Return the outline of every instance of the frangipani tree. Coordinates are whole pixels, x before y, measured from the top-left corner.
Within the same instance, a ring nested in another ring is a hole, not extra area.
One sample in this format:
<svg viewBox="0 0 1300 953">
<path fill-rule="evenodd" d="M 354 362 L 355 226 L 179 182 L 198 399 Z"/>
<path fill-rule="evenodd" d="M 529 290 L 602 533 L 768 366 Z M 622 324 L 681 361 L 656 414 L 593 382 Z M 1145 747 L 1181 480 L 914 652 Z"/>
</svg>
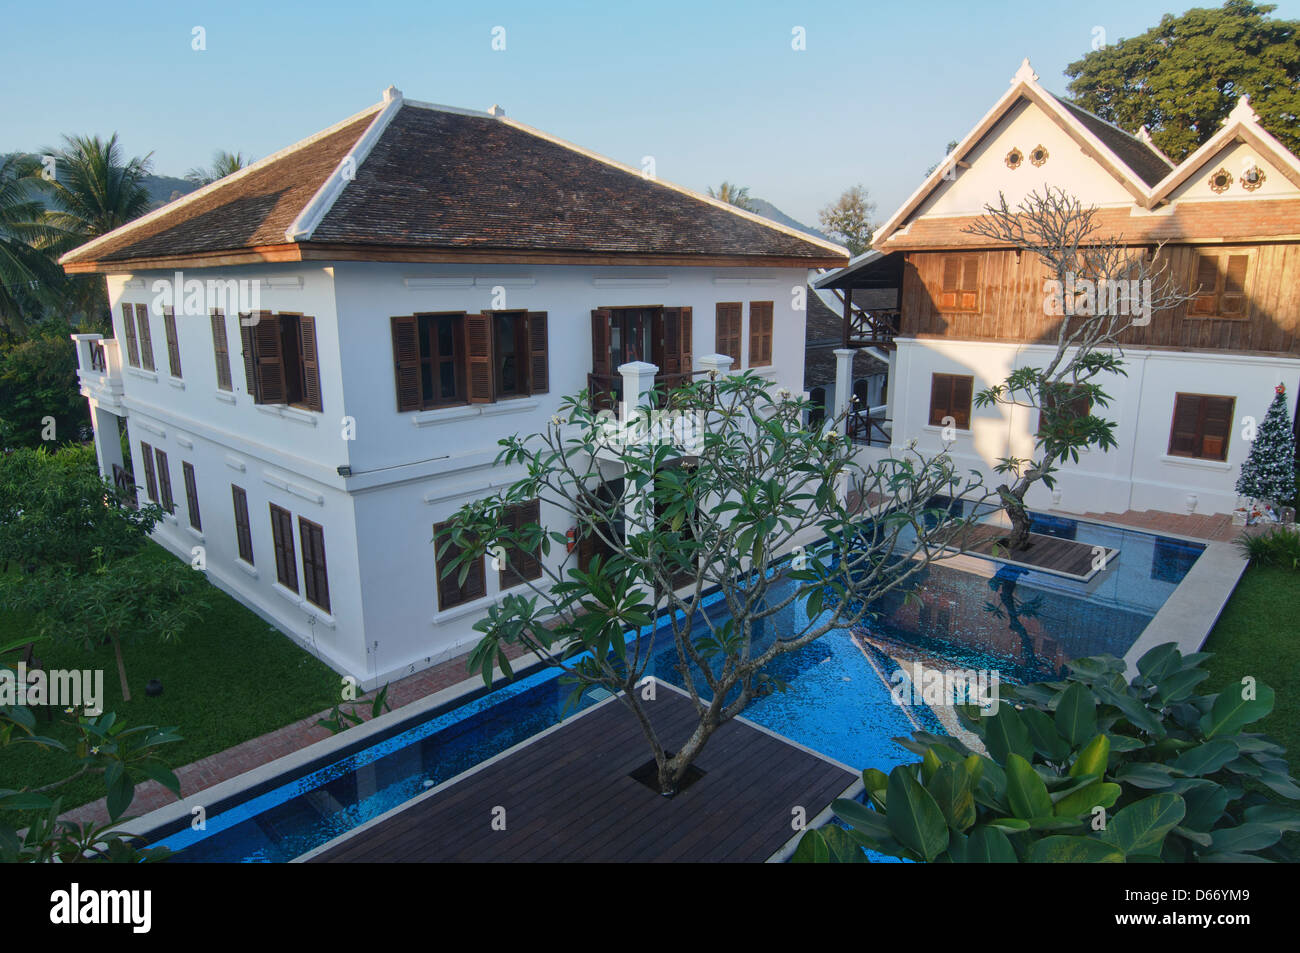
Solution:
<svg viewBox="0 0 1300 953">
<path fill-rule="evenodd" d="M 506 439 L 497 461 L 526 474 L 499 495 L 463 506 L 436 539 L 441 575 L 463 578 L 486 553 L 516 572 L 526 559 L 540 563 L 540 575 L 503 596 L 474 627 L 484 635 L 469 660 L 488 682 L 495 664 L 509 675 L 508 646 L 523 646 L 566 673 L 575 697 L 595 685 L 616 693 L 636 718 L 654 755 L 660 792 L 672 795 L 713 733 L 773 683 L 765 669 L 779 656 L 797 651 L 827 633 L 862 622 L 875 599 L 915 578 L 929 562 L 949 554 L 945 546 L 966 522 L 933 500 L 975 493 L 980 479 L 960 476 L 946 454 L 927 459 L 914 451 L 864 472 L 833 423 L 826 429 L 805 429 L 807 403 L 751 374 L 712 376 L 651 399 L 671 417 L 640 413 L 621 424 L 591 410 L 588 394 L 567 398 L 545 431 Z M 687 738 L 661 738 L 637 689 L 663 640 L 671 641 L 680 678 L 699 718 Z M 870 519 L 849 509 L 839 491 L 848 481 L 860 487 L 864 498 L 882 501 L 886 511 Z M 583 567 L 572 549 L 559 561 L 546 558 L 568 542 L 566 527 L 601 551 Z M 506 509 L 539 500 L 542 524 L 506 518 Z M 725 603 L 725 622 L 700 611 L 702 599 L 715 589 Z M 779 612 L 805 604 L 790 630 L 773 632 Z M 658 620 L 658 627 L 642 638 L 627 638 Z"/>
<path fill-rule="evenodd" d="M 1002 193 L 968 229 L 970 233 L 1036 256 L 1048 273 L 1043 298 L 1045 313 L 1061 317 L 1055 333 L 1055 350 L 1044 365 L 1017 367 L 1006 379 L 975 394 L 975 406 L 1021 407 L 1038 412 L 1039 424 L 1031 458 L 1001 457 L 993 470 L 1007 478 L 996 490 L 1012 526 L 1010 549 L 1025 549 L 1029 544 L 1030 520 L 1023 500 L 1032 486 L 1040 481 L 1052 489 L 1059 464 L 1068 459 L 1077 464 L 1080 451 L 1094 447 L 1105 451 L 1116 445 L 1114 422 L 1094 414 L 1094 409 L 1107 407 L 1110 399 L 1098 381 L 1105 374 L 1125 375 L 1121 337 L 1128 329 L 1149 324 L 1153 315 L 1176 307 L 1190 298 L 1171 276 L 1158 251 L 1126 244 L 1122 236 L 1102 234 L 1095 209 L 1056 186 L 1033 191 L 1013 209 Z"/>
</svg>

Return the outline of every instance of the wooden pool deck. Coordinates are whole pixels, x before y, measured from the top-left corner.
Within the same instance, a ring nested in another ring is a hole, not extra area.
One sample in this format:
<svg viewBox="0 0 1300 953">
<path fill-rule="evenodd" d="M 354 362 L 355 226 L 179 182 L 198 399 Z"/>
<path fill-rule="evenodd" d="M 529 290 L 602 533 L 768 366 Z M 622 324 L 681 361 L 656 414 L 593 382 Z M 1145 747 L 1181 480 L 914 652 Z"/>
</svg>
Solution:
<svg viewBox="0 0 1300 953">
<path fill-rule="evenodd" d="M 761 862 L 773 858 L 798 834 L 792 825 L 798 807 L 809 822 L 861 780 L 856 772 L 743 720 L 733 720 L 716 731 L 695 763 L 705 774 L 671 800 L 629 776 L 649 760 L 650 750 L 633 715 L 616 696 L 610 698 L 299 859 L 311 862 L 528 862 L 532 861 L 657 862 Z M 679 743 L 696 724 L 691 701 L 678 690 L 659 681 L 655 700 L 644 704 L 665 745 Z"/>
<path fill-rule="evenodd" d="M 1090 580 L 1101 570 L 1094 561 L 1099 554 L 1093 545 L 1043 534 L 1031 533 L 1029 549 L 1011 551 L 1004 541 L 1009 531 L 1004 525 L 982 523 L 970 527 L 954 539 L 952 548 L 1020 567 L 1046 572 L 1086 582 Z M 1106 549 L 1103 565 L 1109 568 L 1119 556 L 1119 549 Z"/>
</svg>

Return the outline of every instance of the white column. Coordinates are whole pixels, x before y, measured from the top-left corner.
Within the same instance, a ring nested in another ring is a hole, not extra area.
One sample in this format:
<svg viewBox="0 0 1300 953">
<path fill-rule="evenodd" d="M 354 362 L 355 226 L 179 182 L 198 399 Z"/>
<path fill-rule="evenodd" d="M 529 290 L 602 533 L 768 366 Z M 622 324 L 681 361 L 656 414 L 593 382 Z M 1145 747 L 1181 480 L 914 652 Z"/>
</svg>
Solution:
<svg viewBox="0 0 1300 953">
<path fill-rule="evenodd" d="M 92 400 L 91 415 L 97 459 L 101 474 L 109 479 L 113 478 L 113 466 L 123 466 L 119 420 L 118 416 L 102 409 Z"/>
<path fill-rule="evenodd" d="M 837 419 L 849 406 L 852 393 L 852 367 L 856 349 L 838 348 L 833 351 L 836 358 L 836 375 L 834 409 L 833 414 Z M 846 421 L 841 419 L 838 424 L 838 430 L 841 435 L 846 435 Z"/>
<path fill-rule="evenodd" d="M 619 366 L 617 370 L 622 377 L 623 383 L 623 399 L 622 416 L 624 423 L 638 408 L 649 405 L 648 393 L 654 388 L 655 377 L 660 369 L 656 365 L 641 361 L 634 361 Z"/>
<path fill-rule="evenodd" d="M 715 372 L 720 376 L 730 372 L 732 358 L 728 355 L 714 354 L 703 355 L 695 360 L 700 370 L 708 372 Z"/>
</svg>

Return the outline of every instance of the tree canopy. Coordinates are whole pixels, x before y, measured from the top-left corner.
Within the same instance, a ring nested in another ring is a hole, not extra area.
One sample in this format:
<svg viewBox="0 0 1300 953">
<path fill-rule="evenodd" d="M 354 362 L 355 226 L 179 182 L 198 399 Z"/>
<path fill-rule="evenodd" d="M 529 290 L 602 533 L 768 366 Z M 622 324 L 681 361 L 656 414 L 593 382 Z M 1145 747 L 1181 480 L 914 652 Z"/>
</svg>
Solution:
<svg viewBox="0 0 1300 953">
<path fill-rule="evenodd" d="M 1180 15 L 1166 14 L 1156 26 L 1142 34 L 1096 50 L 1066 67 L 1070 92 L 1080 106 L 1130 132 L 1145 124 L 1155 144 L 1175 161 L 1180 161 L 1215 134 L 1241 95 L 1247 94 L 1263 125 L 1292 151 L 1300 153 L 1300 21 L 1274 19 L 1269 15 L 1276 7 L 1242 0 L 1229 0 L 1220 8 L 1194 8 Z"/>
</svg>

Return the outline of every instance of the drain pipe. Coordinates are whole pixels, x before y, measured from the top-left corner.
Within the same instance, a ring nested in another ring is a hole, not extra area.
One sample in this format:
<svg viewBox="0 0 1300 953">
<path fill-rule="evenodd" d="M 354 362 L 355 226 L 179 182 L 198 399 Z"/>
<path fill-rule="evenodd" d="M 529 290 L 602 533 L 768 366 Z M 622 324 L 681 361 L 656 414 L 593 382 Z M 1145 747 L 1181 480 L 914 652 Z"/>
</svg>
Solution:
<svg viewBox="0 0 1300 953">
<path fill-rule="evenodd" d="M 1141 419 L 1141 398 L 1144 393 L 1145 376 L 1146 364 L 1150 355 L 1147 351 L 1142 357 L 1137 381 L 1138 387 L 1137 411 L 1135 415 L 1133 437 L 1130 448 L 1130 463 L 1129 468 L 1127 502 L 1125 507 L 1126 511 L 1133 509 L 1134 495 L 1134 478 L 1138 440 L 1138 430 Z"/>
</svg>

